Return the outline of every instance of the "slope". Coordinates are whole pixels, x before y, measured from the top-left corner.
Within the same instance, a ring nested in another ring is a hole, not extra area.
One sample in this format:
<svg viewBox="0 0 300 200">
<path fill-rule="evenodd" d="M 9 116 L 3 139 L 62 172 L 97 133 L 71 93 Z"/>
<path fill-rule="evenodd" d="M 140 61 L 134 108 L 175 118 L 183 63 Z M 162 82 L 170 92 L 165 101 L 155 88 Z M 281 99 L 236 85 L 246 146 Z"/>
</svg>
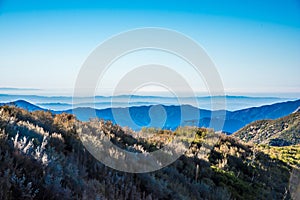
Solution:
<svg viewBox="0 0 300 200">
<path fill-rule="evenodd" d="M 164 199 L 289 199 L 296 196 L 295 189 L 289 185 L 291 175 L 295 166 L 300 162 L 298 156 L 300 150 L 298 146 L 293 147 L 296 153 L 292 155 L 293 165 L 284 158 L 280 159 L 272 158 L 266 153 L 255 146 L 238 142 L 235 138 L 229 136 L 216 134 L 210 130 L 199 128 L 195 129 L 196 135 L 188 151 L 174 163 L 155 172 L 139 174 L 132 174 L 114 170 L 97 161 L 84 147 L 79 138 L 80 130 L 76 128 L 78 123 L 86 126 L 90 126 L 101 135 L 105 135 L 120 148 L 137 153 L 148 153 L 162 147 L 168 141 L 174 137 L 184 136 L 181 131 L 166 131 L 151 129 L 154 134 L 151 138 L 143 137 L 143 133 L 148 133 L 147 128 L 138 134 L 130 130 L 108 122 L 95 120 L 90 122 L 80 122 L 72 115 L 66 113 L 53 115 L 49 112 L 40 111 L 30 112 L 16 107 L 2 106 L 0 110 L 0 167 L 0 199 L 14 199 L 18 198 L 39 199 Z M 201 153 L 207 145 L 205 138 L 211 134 L 219 138 L 210 152 Z M 99 135 L 95 134 L 93 142 L 99 140 Z M 299 183 L 298 179 L 292 179 L 294 185 Z"/>
<path fill-rule="evenodd" d="M 254 122 L 250 124 L 233 134 L 236 137 L 246 142 L 250 142 L 258 144 L 267 144 L 273 146 L 284 146 L 300 144 L 300 112 L 298 111 L 287 116 L 274 120 L 262 120 Z"/>
</svg>

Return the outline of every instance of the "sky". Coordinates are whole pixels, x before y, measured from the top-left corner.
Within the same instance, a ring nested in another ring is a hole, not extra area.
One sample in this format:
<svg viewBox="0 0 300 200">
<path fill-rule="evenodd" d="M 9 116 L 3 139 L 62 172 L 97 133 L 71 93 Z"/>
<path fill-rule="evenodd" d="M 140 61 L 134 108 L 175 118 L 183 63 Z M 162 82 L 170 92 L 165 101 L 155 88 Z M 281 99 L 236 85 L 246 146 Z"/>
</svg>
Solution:
<svg viewBox="0 0 300 200">
<path fill-rule="evenodd" d="M 221 77 L 226 94 L 234 94 L 300 97 L 300 84 L 299 80 L 300 68 L 300 1 L 293 0 L 261 1 L 217 0 L 159 1 L 155 0 L 147 1 L 138 0 L 134 1 L 75 1 L 53 0 L 38 1 L 28 0 L 0 0 L 0 67 L 1 71 L 0 86 L 0 94 L 2 88 L 25 88 L 28 94 L 28 88 L 39 89 L 30 92 L 54 91 L 58 94 L 72 90 L 81 67 L 91 52 L 104 41 L 116 34 L 133 29 L 148 27 L 159 27 L 177 31 L 195 40 L 206 52 L 214 63 Z M 105 79 L 106 83 L 103 87 L 109 90 L 118 79 L 117 75 L 122 76 L 119 71 L 126 71 L 125 60 L 115 66 L 115 70 L 110 70 Z M 195 75 L 183 64 L 179 63 L 176 69 L 188 79 Z M 136 63 L 146 62 L 147 56 L 145 51 L 142 55 L 138 53 L 127 60 L 141 59 Z M 205 84 L 192 83 L 194 90 L 205 91 Z M 162 60 L 162 57 L 149 53 L 154 57 Z M 99 89 L 99 93 L 104 91 Z"/>
</svg>

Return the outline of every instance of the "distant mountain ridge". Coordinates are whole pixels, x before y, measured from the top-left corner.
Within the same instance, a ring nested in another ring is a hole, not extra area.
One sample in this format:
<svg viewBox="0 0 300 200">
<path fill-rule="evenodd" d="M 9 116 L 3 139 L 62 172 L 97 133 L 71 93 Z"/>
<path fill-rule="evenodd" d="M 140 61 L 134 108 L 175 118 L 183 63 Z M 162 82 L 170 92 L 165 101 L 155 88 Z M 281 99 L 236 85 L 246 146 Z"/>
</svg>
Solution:
<svg viewBox="0 0 300 200">
<path fill-rule="evenodd" d="M 297 100 L 293 98 L 265 97 L 234 96 L 208 96 L 186 97 L 180 97 L 180 104 L 177 97 L 159 96 L 148 96 L 130 95 L 108 96 L 82 97 L 76 98 L 76 104 L 72 96 L 47 96 L 29 95 L 21 94 L 17 95 L 13 94 L 0 94 L 0 103 L 17 101 L 21 99 L 32 103 L 46 109 L 54 110 L 59 111 L 64 110 L 68 110 L 72 108 L 83 107 L 92 107 L 98 109 L 102 109 L 114 107 L 115 108 L 120 107 L 143 106 L 147 106 L 160 104 L 168 106 L 169 105 L 177 105 L 188 104 L 201 109 L 211 110 L 212 100 L 217 104 L 220 105 L 226 101 L 226 110 L 233 111 L 240 110 L 245 108 L 258 107 L 264 105 L 268 105 L 276 103 L 283 102 L 291 100 Z"/>
<path fill-rule="evenodd" d="M 191 121 L 195 120 L 195 116 L 187 116 L 183 119 L 181 119 L 181 108 L 191 113 L 199 112 L 200 119 L 198 124 L 193 124 L 201 127 L 214 128 L 219 131 L 220 128 L 211 126 L 210 122 L 213 120 L 214 124 L 221 125 L 225 123 L 221 131 L 231 134 L 237 131 L 246 125 L 256 120 L 269 119 L 276 119 L 290 114 L 300 107 L 300 100 L 290 101 L 257 107 L 249 108 L 236 111 L 212 111 L 203 109 L 199 109 L 189 105 L 177 106 L 170 106 L 158 105 L 165 110 L 166 120 L 164 124 L 161 128 L 174 130 L 181 125 L 180 122 Z M 149 110 L 154 106 L 138 106 L 140 107 L 118 108 L 96 109 L 85 107 L 59 111 L 50 110 L 52 113 L 57 114 L 65 112 L 71 114 L 75 114 L 78 119 L 83 121 L 87 121 L 92 117 L 97 117 L 102 119 L 109 120 L 122 126 L 127 126 L 135 130 L 143 126 L 147 127 L 155 125 L 161 125 L 159 120 L 153 123 L 152 124 L 149 114 Z M 14 105 L 18 107 L 23 108 L 29 111 L 46 110 L 28 102 L 21 100 L 5 104 Z M 162 119 L 161 113 L 154 114 L 151 119 Z M 132 119 L 128 119 L 126 113 L 129 112 Z M 117 114 L 118 120 L 116 123 L 115 117 Z M 134 124 L 131 124 L 133 120 Z"/>
<path fill-rule="evenodd" d="M 0 106 L 5 105 L 9 105 L 14 106 L 25 109 L 26 110 L 31 112 L 39 110 L 48 110 L 43 108 L 42 108 L 31 103 L 24 100 L 18 100 L 16 101 L 15 101 L 7 103 L 0 103 Z"/>
<path fill-rule="evenodd" d="M 300 105 L 300 100 L 295 101 L 291 101 L 258 107 L 250 108 L 237 111 L 211 111 L 202 109 L 198 109 L 194 107 L 186 105 L 183 105 L 182 108 L 186 110 L 190 109 L 192 113 L 198 110 L 200 118 L 198 126 L 203 127 L 212 128 L 219 130 L 217 127 L 210 126 L 210 122 L 213 120 L 217 125 L 224 124 L 222 131 L 230 134 L 238 130 L 248 124 L 254 121 L 264 119 L 276 119 L 287 115 L 295 111 Z M 90 108 L 77 108 L 73 110 L 68 110 L 64 112 L 71 113 L 75 113 L 80 120 L 87 121 L 90 116 L 96 115 L 97 117 L 112 121 L 122 126 L 128 126 L 134 129 L 135 127 L 131 126 L 130 119 L 124 117 L 122 120 L 114 121 L 114 114 L 123 116 L 122 115 L 126 116 L 126 112 L 130 112 L 132 120 L 140 126 L 149 126 L 150 121 L 149 114 L 148 115 L 151 106 L 140 106 L 142 107 L 119 108 L 111 108 L 99 110 L 95 110 Z M 180 106 L 161 106 L 166 110 L 167 119 L 163 128 L 175 130 L 180 125 L 180 121 L 190 121 L 194 120 L 192 116 L 186 118 L 181 120 Z M 157 118 L 160 117 L 158 112 Z M 93 115 L 88 115 L 87 113 L 91 114 Z"/>
</svg>

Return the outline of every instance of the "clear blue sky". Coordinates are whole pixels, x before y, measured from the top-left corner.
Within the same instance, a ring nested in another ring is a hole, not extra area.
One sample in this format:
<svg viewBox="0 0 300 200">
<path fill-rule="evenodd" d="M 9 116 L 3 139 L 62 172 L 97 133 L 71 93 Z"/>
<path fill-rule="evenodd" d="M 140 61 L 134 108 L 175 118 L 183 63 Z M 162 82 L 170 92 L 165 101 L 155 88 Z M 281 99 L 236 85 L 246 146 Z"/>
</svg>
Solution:
<svg viewBox="0 0 300 200">
<path fill-rule="evenodd" d="M 72 88 L 74 84 L 81 65 L 92 50 L 104 40 L 120 32 L 135 28 L 150 27 L 159 27 L 173 29 L 187 35 L 195 40 L 204 48 L 215 63 L 223 81 L 226 92 L 232 94 L 263 93 L 267 94 L 290 93 L 300 97 L 300 1 L 293 0 L 261 1 L 220 0 L 166 1 L 148 0 L 124 1 L 66 1 L 60 0 L 32 1 L 0 0 L 0 64 L 1 72 L 0 87 L 55 89 Z"/>
</svg>

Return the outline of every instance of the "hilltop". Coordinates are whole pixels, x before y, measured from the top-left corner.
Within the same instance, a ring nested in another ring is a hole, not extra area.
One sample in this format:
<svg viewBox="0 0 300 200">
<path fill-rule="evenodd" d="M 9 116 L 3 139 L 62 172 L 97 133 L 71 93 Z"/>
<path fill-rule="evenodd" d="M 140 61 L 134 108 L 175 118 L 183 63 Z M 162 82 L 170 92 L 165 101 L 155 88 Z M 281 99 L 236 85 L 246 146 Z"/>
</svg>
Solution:
<svg viewBox="0 0 300 200">
<path fill-rule="evenodd" d="M 14 106 L 25 109 L 26 110 L 30 112 L 34 111 L 43 110 L 47 110 L 45 109 L 44 109 L 31 103 L 24 100 L 16 100 L 16 101 L 5 103 L 0 103 L 0 107 L 2 105 L 7 105 Z"/>
<path fill-rule="evenodd" d="M 192 141 L 188 151 L 172 164 L 157 171 L 149 173 L 133 174 L 114 170 L 97 161 L 85 148 L 79 138 L 82 131 L 76 127 L 78 123 L 91 128 L 101 135 L 93 135 L 95 141 L 99 140 L 99 136 L 104 135 L 120 148 L 130 152 L 143 153 L 151 152 L 159 149 L 175 137 L 185 137 L 185 127 L 172 131 L 145 128 L 138 134 L 132 130 L 115 125 L 109 121 L 95 120 L 88 122 L 81 122 L 73 115 L 65 113 L 59 114 L 54 114 L 48 111 L 39 111 L 29 112 L 23 109 L 10 106 L 1 106 L 0 111 L 0 169 L 0 199 L 148 199 L 284 199 L 297 198 L 297 187 L 290 187 L 289 183 L 293 173 L 299 165 L 299 157 L 300 150 L 299 146 L 291 146 L 283 153 L 279 150 L 274 153 L 273 149 L 266 151 L 260 146 L 241 143 L 233 137 L 215 133 L 209 129 L 190 127 L 197 133 Z M 207 136 L 216 138 L 214 145 L 208 149 Z M 299 184 L 299 179 L 292 179 L 293 184 Z M 152 137 L 148 138 L 148 133 L 152 133 Z"/>
<path fill-rule="evenodd" d="M 241 129 L 232 135 L 238 138 L 245 142 L 250 142 L 258 144 L 267 144 L 271 146 L 284 146 L 300 144 L 300 112 L 298 108 L 295 112 L 287 116 L 274 120 L 262 120 L 256 121 L 252 123 Z"/>
</svg>

